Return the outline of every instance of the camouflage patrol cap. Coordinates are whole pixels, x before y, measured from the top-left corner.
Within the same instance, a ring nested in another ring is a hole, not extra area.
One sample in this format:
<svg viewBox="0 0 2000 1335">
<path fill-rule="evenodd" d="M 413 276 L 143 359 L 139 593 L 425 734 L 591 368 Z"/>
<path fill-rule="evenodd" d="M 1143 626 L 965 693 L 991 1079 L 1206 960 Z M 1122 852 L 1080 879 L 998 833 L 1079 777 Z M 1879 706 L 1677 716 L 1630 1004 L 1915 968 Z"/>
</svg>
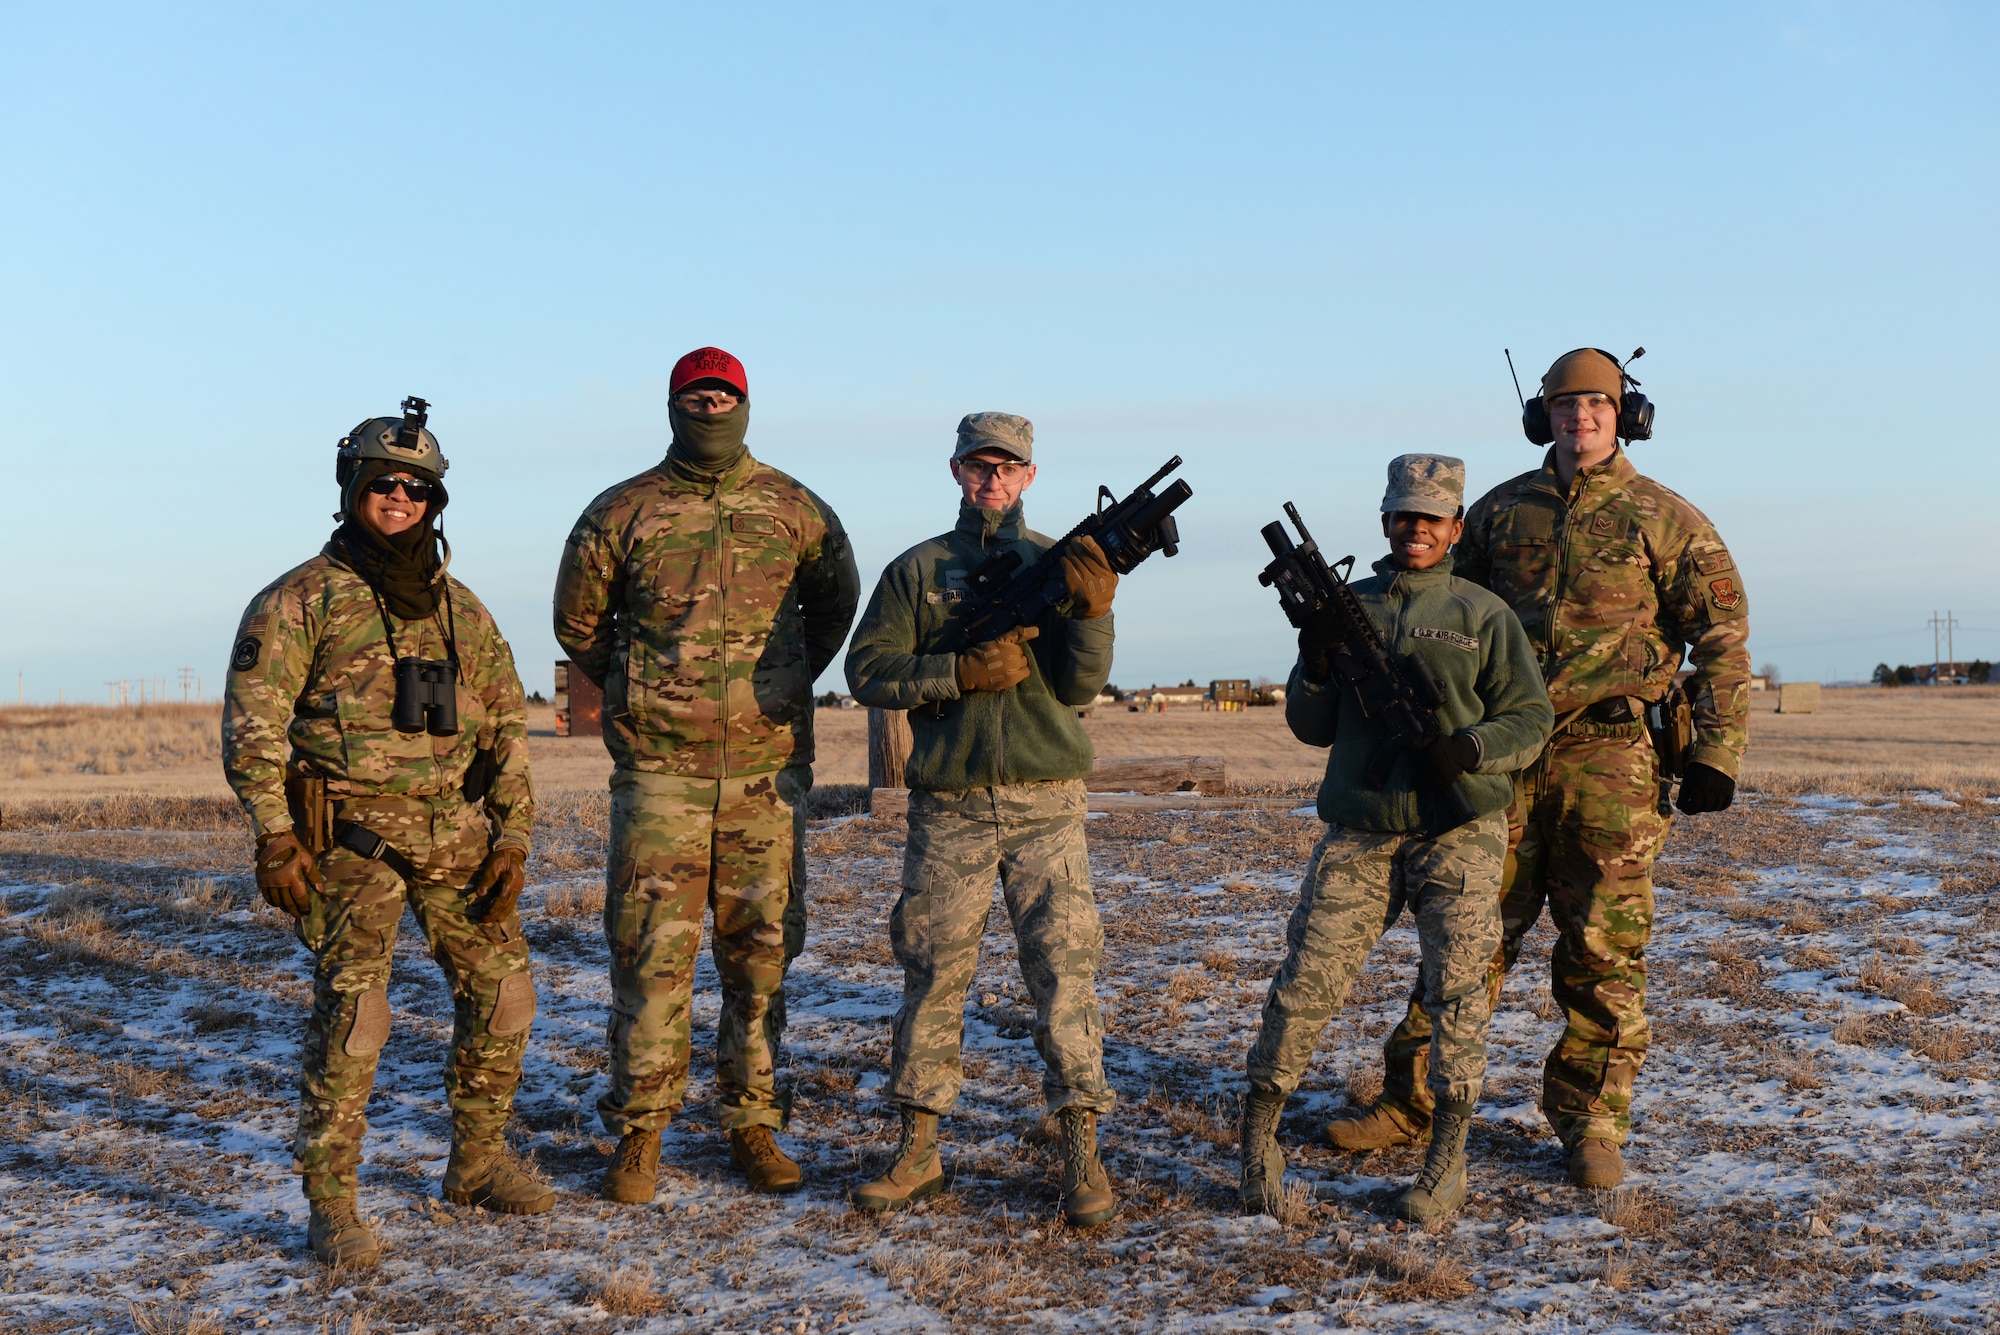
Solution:
<svg viewBox="0 0 2000 1335">
<path fill-rule="evenodd" d="M 1387 470 L 1388 485 L 1381 506 L 1381 513 L 1409 512 L 1441 518 L 1454 518 L 1462 508 L 1465 482 L 1465 464 L 1455 457 L 1427 454 L 1406 454 L 1391 460 Z"/>
<path fill-rule="evenodd" d="M 1033 425 L 1027 418 L 997 411 L 967 414 L 958 424 L 956 446 L 951 457 L 954 462 L 982 449 L 992 449 L 1007 454 L 1024 463 L 1032 463 Z"/>
</svg>

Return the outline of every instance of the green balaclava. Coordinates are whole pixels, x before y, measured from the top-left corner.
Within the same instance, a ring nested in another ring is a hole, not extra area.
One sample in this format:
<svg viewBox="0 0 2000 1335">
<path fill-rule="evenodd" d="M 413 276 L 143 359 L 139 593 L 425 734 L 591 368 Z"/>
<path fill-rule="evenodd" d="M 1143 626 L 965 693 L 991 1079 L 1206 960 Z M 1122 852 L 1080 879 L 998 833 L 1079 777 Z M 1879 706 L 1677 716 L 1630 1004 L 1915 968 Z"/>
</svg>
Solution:
<svg viewBox="0 0 2000 1335">
<path fill-rule="evenodd" d="M 698 417 L 686 413 L 677 405 L 668 405 L 673 438 L 666 456 L 670 472 L 703 483 L 712 483 L 736 464 L 744 455 L 750 404 L 746 397 L 728 412 L 714 417 Z"/>
<path fill-rule="evenodd" d="M 434 483 L 440 480 L 429 471 L 388 459 L 363 459 L 343 493 L 343 522 L 338 532 L 357 571 L 381 597 L 394 617 L 404 621 L 430 617 L 437 609 L 444 566 L 438 551 L 440 536 L 436 527 L 444 503 L 433 499 L 419 523 L 395 535 L 381 535 L 360 520 L 355 510 L 362 490 L 376 478 L 393 473 L 405 473 Z"/>
</svg>

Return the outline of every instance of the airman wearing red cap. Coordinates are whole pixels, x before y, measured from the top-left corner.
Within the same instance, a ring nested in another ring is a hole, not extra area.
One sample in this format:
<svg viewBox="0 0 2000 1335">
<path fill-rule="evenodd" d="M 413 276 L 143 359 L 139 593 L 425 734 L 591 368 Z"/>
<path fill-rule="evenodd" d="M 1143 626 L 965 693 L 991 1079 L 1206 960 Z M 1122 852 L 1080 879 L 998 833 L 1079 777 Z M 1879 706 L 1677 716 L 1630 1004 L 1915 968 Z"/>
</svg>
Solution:
<svg viewBox="0 0 2000 1335">
<path fill-rule="evenodd" d="M 825 501 L 747 452 L 748 378 L 735 356 L 708 346 L 681 357 L 670 377 L 672 444 L 662 462 L 594 499 L 570 534 L 555 588 L 555 632 L 574 664 L 604 690 L 604 738 L 614 760 L 605 919 L 612 978 L 610 1085 L 597 1103 L 602 1121 L 622 1138 L 603 1185 L 607 1199 L 649 1202 L 655 1193 L 661 1130 L 682 1105 L 687 1077 L 694 964 L 706 908 L 713 905 L 715 954 L 723 995 L 716 1042 L 718 1101 L 733 1160 L 759 1191 L 791 1191 L 801 1172 L 772 1137 L 784 1122 L 784 1098 L 775 1083 L 785 972 L 804 941 L 803 802 L 811 784 L 813 684 L 844 642 L 859 600 L 859 576 L 846 534 Z"/>
</svg>

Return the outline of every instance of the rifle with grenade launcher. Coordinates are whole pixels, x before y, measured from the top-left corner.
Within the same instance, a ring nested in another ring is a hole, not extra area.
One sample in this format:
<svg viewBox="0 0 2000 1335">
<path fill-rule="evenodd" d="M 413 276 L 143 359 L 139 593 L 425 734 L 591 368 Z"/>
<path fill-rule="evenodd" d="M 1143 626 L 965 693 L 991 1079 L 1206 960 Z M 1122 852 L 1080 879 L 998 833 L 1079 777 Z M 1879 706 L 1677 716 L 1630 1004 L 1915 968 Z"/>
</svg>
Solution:
<svg viewBox="0 0 2000 1335">
<path fill-rule="evenodd" d="M 1347 581 L 1355 559 L 1350 555 L 1330 568 L 1295 508 L 1289 501 L 1283 507 L 1302 541 L 1296 544 L 1277 520 L 1260 530 L 1274 559 L 1259 575 L 1259 583 L 1276 590 L 1291 626 L 1330 647 L 1331 677 L 1338 687 L 1352 690 L 1363 714 L 1382 723 L 1391 734 L 1366 771 L 1367 782 L 1378 788 L 1384 784 L 1398 752 L 1420 751 L 1442 740 L 1447 733 L 1437 714 L 1446 701 L 1442 687 L 1424 659 L 1414 656 L 1401 660 L 1391 653 Z M 1433 837 L 1473 820 L 1477 814 L 1458 782 L 1445 786 L 1428 785 L 1419 792 L 1430 799 L 1428 822 Z"/>
</svg>

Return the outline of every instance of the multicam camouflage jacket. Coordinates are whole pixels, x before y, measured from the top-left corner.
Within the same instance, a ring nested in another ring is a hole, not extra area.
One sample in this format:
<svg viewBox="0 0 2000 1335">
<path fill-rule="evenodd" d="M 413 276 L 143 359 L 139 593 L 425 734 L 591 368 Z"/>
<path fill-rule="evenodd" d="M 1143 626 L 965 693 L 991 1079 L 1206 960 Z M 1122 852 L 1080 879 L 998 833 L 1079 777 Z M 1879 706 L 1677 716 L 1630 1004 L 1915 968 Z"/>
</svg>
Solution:
<svg viewBox="0 0 2000 1335">
<path fill-rule="evenodd" d="M 802 484 L 746 454 L 712 483 L 681 475 L 666 462 L 604 492 L 590 504 L 571 531 L 558 574 L 554 602 L 554 634 L 575 664 L 604 690 L 605 740 L 617 766 L 704 779 L 765 772 L 812 761 L 812 683 L 840 650 L 860 599 L 860 578 L 846 533 L 830 508 Z"/>
<path fill-rule="evenodd" d="M 1666 694 L 1685 654 L 1695 669 L 1688 686 L 1694 709 L 1695 741 L 1688 758 L 1735 777 L 1746 745 L 1749 677 L 1747 598 L 1734 561 L 1715 529 L 1696 507 L 1661 484 L 1639 475 L 1621 447 L 1605 464 L 1581 471 L 1566 489 L 1559 480 L 1552 449 L 1541 468 L 1494 487 L 1468 510 L 1464 537 L 1454 550 L 1458 575 L 1492 589 L 1514 609 L 1534 646 L 1557 717 L 1619 695 L 1657 701 Z"/>
<path fill-rule="evenodd" d="M 258 836 L 292 827 L 283 787 L 287 763 L 324 777 L 331 797 L 403 796 L 437 799 L 462 792 L 476 751 L 491 750 L 496 770 L 485 803 L 501 826 L 495 846 L 528 850 L 533 816 L 524 695 L 509 647 L 484 605 L 461 582 L 447 577 L 449 604 L 424 621 L 388 620 L 396 641 L 392 652 L 380 604 L 336 539 L 317 556 L 271 583 L 250 602 L 237 632 L 226 685 L 222 730 L 224 775 L 252 817 Z M 392 725 L 395 657 L 448 658 L 447 630 L 455 640 L 459 669 L 456 699 L 460 732 L 452 736 L 398 732 Z"/>
</svg>

